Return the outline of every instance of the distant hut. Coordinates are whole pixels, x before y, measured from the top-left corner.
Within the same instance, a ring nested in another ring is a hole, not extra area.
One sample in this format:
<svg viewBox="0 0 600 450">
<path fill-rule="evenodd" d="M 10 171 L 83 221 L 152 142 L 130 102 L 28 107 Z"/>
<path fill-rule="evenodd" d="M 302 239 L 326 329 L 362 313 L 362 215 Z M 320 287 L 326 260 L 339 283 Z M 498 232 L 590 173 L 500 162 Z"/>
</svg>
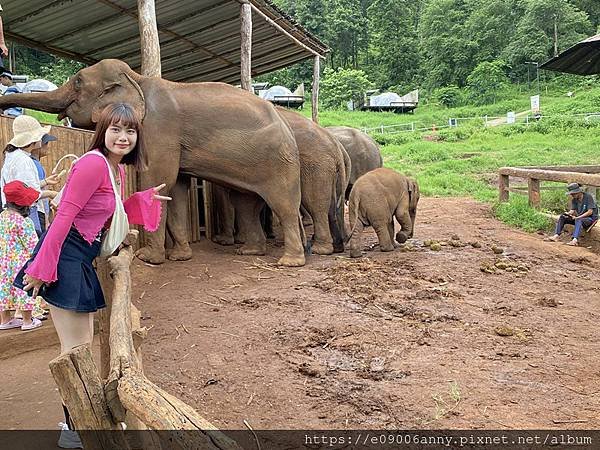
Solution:
<svg viewBox="0 0 600 450">
<path fill-rule="evenodd" d="M 293 93 L 287 87 L 276 85 L 264 90 L 258 90 L 258 96 L 277 105 L 297 109 L 302 107 L 304 102 L 304 85 L 301 83 Z"/>
<path fill-rule="evenodd" d="M 418 89 L 416 89 L 403 96 L 401 96 L 393 92 L 388 92 L 368 97 L 364 104 L 360 108 L 361 110 L 376 111 L 389 111 L 397 113 L 405 113 L 414 111 L 418 105 Z"/>
</svg>

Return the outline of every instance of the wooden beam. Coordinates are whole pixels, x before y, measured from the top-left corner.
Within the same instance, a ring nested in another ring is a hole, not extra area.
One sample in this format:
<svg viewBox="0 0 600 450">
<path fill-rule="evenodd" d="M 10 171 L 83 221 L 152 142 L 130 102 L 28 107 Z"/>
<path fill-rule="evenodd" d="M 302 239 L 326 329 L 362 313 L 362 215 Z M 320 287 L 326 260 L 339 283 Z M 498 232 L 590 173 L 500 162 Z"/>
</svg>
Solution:
<svg viewBox="0 0 600 450">
<path fill-rule="evenodd" d="M 241 39 L 240 58 L 240 70 L 241 88 L 248 91 L 252 92 L 251 77 L 251 73 L 252 57 L 251 53 L 252 45 L 252 10 L 250 4 L 244 1 L 240 6 L 240 35 Z"/>
<path fill-rule="evenodd" d="M 564 172 L 551 170 L 531 169 L 504 167 L 499 170 L 500 175 L 514 176 L 524 178 L 531 178 L 544 181 L 549 181 L 569 183 L 576 182 L 583 185 L 594 186 L 600 186 L 600 174 L 590 174 L 574 172 Z"/>
<path fill-rule="evenodd" d="M 295 44 L 316 56 L 323 58 L 325 57 L 323 56 L 313 49 L 304 44 L 269 17 L 252 3 L 250 3 L 252 10 L 280 32 L 290 38 Z"/>
<path fill-rule="evenodd" d="M 318 104 L 319 90 L 320 68 L 320 60 L 319 56 L 315 56 L 314 59 L 313 77 L 312 88 L 312 95 L 311 99 L 312 107 L 312 118 L 313 122 L 318 123 Z"/>
<path fill-rule="evenodd" d="M 113 422 L 104 393 L 101 380 L 93 360 L 92 354 L 88 344 L 84 344 L 75 348 L 53 360 L 48 365 L 58 387 L 59 392 L 64 403 L 68 409 L 75 427 L 79 432 L 85 450 L 105 450 L 117 448 L 128 449 L 129 447 L 122 433 L 118 432 L 120 428 Z M 108 430 L 115 430 L 110 433 L 105 432 Z"/>
<path fill-rule="evenodd" d="M 65 50 L 31 39 L 19 35 L 5 30 L 4 33 L 6 39 L 12 41 L 20 43 L 28 47 L 44 51 L 55 55 L 82 62 L 91 65 L 96 64 L 99 60 L 90 57 L 82 54 Z"/>
<path fill-rule="evenodd" d="M 156 18 L 155 4 L 154 0 L 138 0 L 138 21 L 140 33 L 142 68 L 141 75 L 148 77 L 161 77 L 161 70 L 160 47 Z"/>
<path fill-rule="evenodd" d="M 595 173 L 600 173 L 600 165 L 579 165 L 575 166 L 526 166 L 520 168 L 527 169 L 535 169 L 555 171 L 571 172 L 586 173 L 594 174 Z"/>
</svg>

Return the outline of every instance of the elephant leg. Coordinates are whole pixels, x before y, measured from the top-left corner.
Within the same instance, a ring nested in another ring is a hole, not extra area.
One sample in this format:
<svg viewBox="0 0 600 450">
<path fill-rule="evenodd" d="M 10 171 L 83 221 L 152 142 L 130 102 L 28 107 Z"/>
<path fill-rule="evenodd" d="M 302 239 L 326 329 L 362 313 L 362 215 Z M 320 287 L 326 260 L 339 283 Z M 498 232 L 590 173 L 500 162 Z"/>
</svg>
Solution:
<svg viewBox="0 0 600 450">
<path fill-rule="evenodd" d="M 293 201 L 287 196 L 283 196 L 281 192 L 276 192 L 265 199 L 279 220 L 284 238 L 284 255 L 279 259 L 278 264 L 282 266 L 293 267 L 303 266 L 305 262 L 304 244 L 303 240 L 304 233 L 299 212 L 300 202 L 300 194 L 298 191 L 297 202 Z"/>
<path fill-rule="evenodd" d="M 385 252 L 392 251 L 394 248 L 391 237 L 389 233 L 389 224 L 384 222 L 377 222 L 372 225 L 378 237 L 381 252 Z"/>
<path fill-rule="evenodd" d="M 394 214 L 401 227 L 401 231 L 396 234 L 396 240 L 400 243 L 405 242 L 408 238 L 412 238 L 413 234 L 413 225 L 414 223 L 412 219 L 411 214 L 404 209 L 397 208 Z"/>
<path fill-rule="evenodd" d="M 188 205 L 188 200 L 189 178 L 180 176 L 170 192 L 170 196 L 174 199 L 168 203 L 167 212 L 167 220 L 166 225 L 169 233 L 173 240 L 173 248 L 166 253 L 169 260 L 178 261 L 189 260 L 192 256 L 192 251 L 189 244 L 188 221 L 189 214 Z"/>
<path fill-rule="evenodd" d="M 395 231 L 395 227 L 394 220 L 393 215 L 388 225 L 388 233 L 390 237 L 393 247 L 396 248 L 400 246 L 394 241 Z"/>
<path fill-rule="evenodd" d="M 230 197 L 233 202 L 240 235 L 244 237 L 245 243 L 238 251 L 239 254 L 246 255 L 265 255 L 266 251 L 266 238 L 261 225 L 260 218 L 260 213 L 264 206 L 264 202 L 258 195 L 249 193 L 242 193 L 238 191 L 230 190 Z"/>
<path fill-rule="evenodd" d="M 332 242 L 332 239 L 329 227 L 330 227 L 328 213 L 324 204 L 319 208 L 310 208 L 309 211 L 313 221 L 313 228 L 314 230 L 312 246 L 312 252 L 321 255 L 329 255 L 333 253 L 334 249 Z"/>
<path fill-rule="evenodd" d="M 350 223 L 352 234 L 350 239 L 347 245 L 349 251 L 350 257 L 355 258 L 362 256 L 362 243 L 361 245 L 362 237 L 362 233 L 364 229 L 364 225 L 362 221 L 358 218 L 355 223 Z"/>
<path fill-rule="evenodd" d="M 213 188 L 213 192 L 216 203 L 216 212 L 218 219 L 219 229 L 217 234 L 213 236 L 212 240 L 221 245 L 234 245 L 234 224 L 235 210 L 230 199 L 229 189 L 215 184 Z"/>
<path fill-rule="evenodd" d="M 145 245 L 136 251 L 136 256 L 141 260 L 153 264 L 162 264 L 165 260 L 165 236 L 168 211 L 171 209 L 168 204 L 163 203 L 160 223 L 158 229 L 153 233 L 144 232 L 144 239 Z M 138 174 L 142 190 L 165 183 L 168 186 L 160 193 L 164 195 L 171 195 L 171 191 L 176 183 L 177 171 L 173 171 L 171 179 L 167 179 L 154 172 L 149 170 Z M 181 200 L 174 196 L 172 201 L 167 202 L 170 204 Z M 187 203 L 187 197 L 184 201 Z"/>
<path fill-rule="evenodd" d="M 265 234 L 268 239 L 274 239 L 275 237 L 273 226 L 273 218 L 272 211 L 269 206 L 265 204 L 260 214 L 261 218 L 261 225 L 263 228 Z"/>
</svg>

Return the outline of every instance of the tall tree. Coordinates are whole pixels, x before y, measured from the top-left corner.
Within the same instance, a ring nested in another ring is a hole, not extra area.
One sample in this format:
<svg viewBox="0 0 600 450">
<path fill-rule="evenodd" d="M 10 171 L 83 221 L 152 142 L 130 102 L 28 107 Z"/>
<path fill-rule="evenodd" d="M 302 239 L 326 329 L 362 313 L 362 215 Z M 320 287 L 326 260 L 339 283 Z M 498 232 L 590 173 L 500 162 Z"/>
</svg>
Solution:
<svg viewBox="0 0 600 450">
<path fill-rule="evenodd" d="M 422 12 L 419 24 L 419 34 L 421 54 L 422 68 L 426 85 L 431 88 L 453 84 L 464 86 L 467 77 L 472 70 L 474 66 L 471 56 L 473 52 L 474 45 L 468 38 L 466 23 L 470 13 L 468 4 L 466 0 L 429 0 Z"/>
<path fill-rule="evenodd" d="M 593 29 L 587 14 L 578 9 L 567 0 L 525 0 L 525 11 L 517 26 L 514 37 L 503 53 L 503 58 L 510 63 L 514 70 L 523 72 L 527 70 L 524 63 L 528 61 L 543 62 L 555 55 L 555 49 L 559 52 L 565 49 L 591 34 Z"/>
<path fill-rule="evenodd" d="M 419 1 L 411 0 L 375 0 L 368 9 L 370 37 L 370 47 L 373 58 L 369 73 L 376 84 L 383 87 L 398 86 L 402 89 L 414 88 L 420 65 L 417 28 Z"/>
</svg>

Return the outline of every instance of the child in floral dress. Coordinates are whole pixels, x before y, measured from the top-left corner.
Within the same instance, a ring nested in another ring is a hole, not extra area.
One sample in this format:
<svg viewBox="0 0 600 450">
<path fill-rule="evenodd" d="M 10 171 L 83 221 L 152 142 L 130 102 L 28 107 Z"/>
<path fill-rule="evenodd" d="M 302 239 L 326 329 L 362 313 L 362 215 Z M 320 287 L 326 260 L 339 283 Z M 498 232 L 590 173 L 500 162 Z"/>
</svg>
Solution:
<svg viewBox="0 0 600 450">
<path fill-rule="evenodd" d="M 36 329 L 43 324 L 39 319 L 32 317 L 32 312 L 36 304 L 36 300 L 25 292 L 13 286 L 12 282 L 20 269 L 30 257 L 38 241 L 33 222 L 27 217 L 31 206 L 38 199 L 40 192 L 17 180 L 6 184 L 3 189 L 6 199 L 6 209 L 0 213 L 0 330 L 15 328 L 19 327 L 24 331 Z M 11 318 L 10 310 L 20 309 L 23 319 Z"/>
</svg>

